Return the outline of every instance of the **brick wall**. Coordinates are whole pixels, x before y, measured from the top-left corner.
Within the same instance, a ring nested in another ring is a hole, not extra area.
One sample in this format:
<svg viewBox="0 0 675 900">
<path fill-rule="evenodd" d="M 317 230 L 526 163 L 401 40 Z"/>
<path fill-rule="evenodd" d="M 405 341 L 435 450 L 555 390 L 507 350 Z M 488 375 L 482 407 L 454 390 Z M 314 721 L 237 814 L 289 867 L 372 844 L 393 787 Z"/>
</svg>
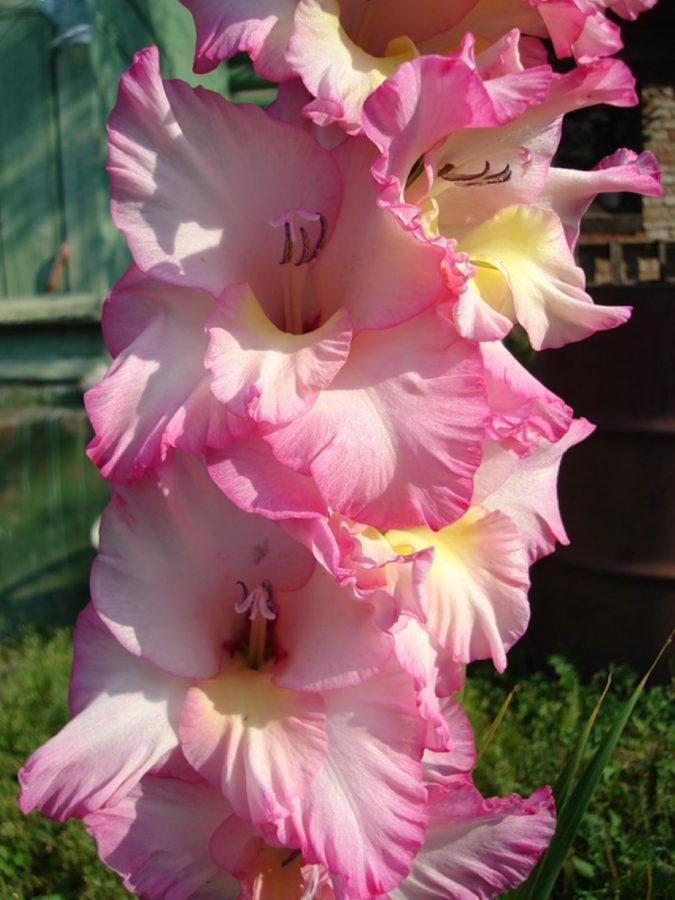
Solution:
<svg viewBox="0 0 675 900">
<path fill-rule="evenodd" d="M 641 92 L 643 116 L 644 148 L 653 152 L 659 161 L 663 174 L 664 196 L 659 198 L 647 197 L 643 199 L 643 216 L 644 230 L 648 240 L 675 241 L 675 90 L 673 86 L 656 85 L 644 87 Z"/>
</svg>

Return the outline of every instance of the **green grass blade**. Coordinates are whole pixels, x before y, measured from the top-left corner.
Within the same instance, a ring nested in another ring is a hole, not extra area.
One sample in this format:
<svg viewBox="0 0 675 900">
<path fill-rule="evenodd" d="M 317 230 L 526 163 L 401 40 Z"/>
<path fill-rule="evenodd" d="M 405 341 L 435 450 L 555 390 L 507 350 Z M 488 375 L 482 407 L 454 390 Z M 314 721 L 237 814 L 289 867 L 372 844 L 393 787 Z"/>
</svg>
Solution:
<svg viewBox="0 0 675 900">
<path fill-rule="evenodd" d="M 584 751 L 600 710 L 608 693 L 613 678 L 610 672 L 604 688 L 597 700 L 591 713 L 586 722 L 574 749 L 565 764 L 553 788 L 556 803 L 558 820 L 560 820 L 567 802 L 571 788 L 575 780 Z M 545 856 L 532 872 L 528 881 L 515 890 L 505 895 L 512 900 L 531 900 L 535 886 L 538 884 L 541 870 L 544 863 Z"/>
<path fill-rule="evenodd" d="M 476 766 L 492 740 L 505 716 L 510 704 L 517 689 L 517 684 L 511 690 L 502 704 L 495 718 L 487 730 L 481 742 L 476 760 Z"/>
<path fill-rule="evenodd" d="M 556 781 L 553 789 L 557 808 L 558 816 L 562 815 L 565 806 L 573 783 L 575 779 L 590 735 L 600 710 L 608 693 L 613 678 L 610 672 L 605 686 L 584 726 L 578 741 L 573 751 Z"/>
<path fill-rule="evenodd" d="M 558 823 L 555 835 L 548 849 L 538 867 L 528 881 L 515 893 L 519 900 L 531 899 L 548 900 L 551 894 L 593 793 L 653 670 L 672 641 L 672 632 L 654 661 L 621 710 L 612 728 L 601 743 L 575 786 L 558 818 Z"/>
</svg>

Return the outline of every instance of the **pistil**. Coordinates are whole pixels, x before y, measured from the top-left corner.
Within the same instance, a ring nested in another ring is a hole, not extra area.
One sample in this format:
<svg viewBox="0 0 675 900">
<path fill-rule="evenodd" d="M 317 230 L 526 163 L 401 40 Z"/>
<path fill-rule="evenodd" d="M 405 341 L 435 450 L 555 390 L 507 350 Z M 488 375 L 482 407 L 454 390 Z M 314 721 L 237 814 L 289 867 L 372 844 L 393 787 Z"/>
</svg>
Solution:
<svg viewBox="0 0 675 900">
<path fill-rule="evenodd" d="M 303 309 L 304 291 L 306 279 L 306 269 L 299 269 L 292 263 L 284 266 L 283 283 L 284 317 L 284 330 L 291 334 L 298 335 L 303 333 Z"/>
<path fill-rule="evenodd" d="M 274 603 L 272 586 L 269 581 L 264 581 L 250 593 L 243 582 L 237 582 L 242 590 L 242 599 L 235 604 L 235 610 L 239 613 L 248 612 L 250 623 L 248 645 L 246 657 L 248 666 L 253 669 L 258 669 L 262 666 L 266 659 L 267 632 L 268 624 L 276 618 L 276 608 Z"/>
<path fill-rule="evenodd" d="M 247 662 L 250 668 L 259 669 L 265 660 L 265 653 L 267 634 L 267 620 L 260 615 L 251 621 L 247 658 Z"/>
</svg>

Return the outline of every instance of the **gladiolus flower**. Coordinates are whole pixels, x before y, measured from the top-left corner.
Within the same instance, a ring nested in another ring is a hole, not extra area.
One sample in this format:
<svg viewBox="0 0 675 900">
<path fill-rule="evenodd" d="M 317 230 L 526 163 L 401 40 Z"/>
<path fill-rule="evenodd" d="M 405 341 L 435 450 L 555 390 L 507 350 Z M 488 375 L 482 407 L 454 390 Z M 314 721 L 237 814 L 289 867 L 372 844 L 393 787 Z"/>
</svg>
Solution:
<svg viewBox="0 0 675 900">
<path fill-rule="evenodd" d="M 655 0 L 460 0 L 450 3 L 439 0 L 419 0 L 414 5 L 406 0 L 180 0 L 194 16 L 197 38 L 194 71 L 206 72 L 241 50 L 249 53 L 260 75 L 276 82 L 299 76 L 313 99 L 305 106 L 303 114 L 324 126 L 338 121 L 349 133 L 360 133 L 362 108 L 369 95 L 394 74 L 405 61 L 433 53 L 449 53 L 457 49 L 467 32 L 475 33 L 484 49 L 498 42 L 514 27 L 535 39 L 550 37 L 558 57 L 572 56 L 584 62 L 616 53 L 622 46 L 619 27 L 607 18 L 604 11 L 608 5 L 623 17 L 633 19 Z"/>
<path fill-rule="evenodd" d="M 260 110 L 231 106 L 217 96 L 159 79 L 156 51 L 143 51 L 123 79 L 118 104 L 112 115 L 110 165 L 114 216 L 127 236 L 138 266 L 154 278 L 175 286 L 164 291 L 132 272 L 112 291 L 104 323 L 110 345 L 122 351 L 109 376 L 88 394 L 87 404 L 97 435 L 89 451 L 108 477 L 128 481 L 165 456 L 169 447 L 220 448 L 228 455 L 235 440 L 254 431 L 293 474 L 285 495 L 292 495 L 299 479 L 310 474 L 324 502 L 334 509 L 382 527 L 425 522 L 436 528 L 460 515 L 470 502 L 472 476 L 479 462 L 487 410 L 481 360 L 476 346 L 460 338 L 440 303 L 450 296 L 444 281 L 445 251 L 418 241 L 376 204 L 376 187 L 368 171 L 375 154 L 366 141 L 354 140 L 328 153 L 300 130 L 273 120 Z M 124 326 L 125 311 L 134 305 L 133 319 L 145 328 Z M 211 391 L 223 406 L 218 410 L 209 394 L 204 364 L 211 374 Z M 276 157 L 296 160 L 279 172 Z M 173 368 L 168 379 L 156 374 L 166 364 Z M 237 136 L 246 132 L 258 156 Z"/>
<path fill-rule="evenodd" d="M 381 899 L 386 895 L 352 891 L 341 877 L 330 874 L 323 865 L 309 861 L 299 849 L 279 846 L 234 815 L 220 794 L 204 783 L 146 776 L 122 801 L 85 817 L 88 832 L 96 839 L 101 857 L 124 878 L 126 888 L 142 896 L 153 897 L 175 895 L 221 898 L 311 898 L 315 900 L 334 900 L 339 897 Z M 456 775 L 443 784 L 428 785 L 430 818 L 425 845 L 416 859 L 411 874 L 385 896 L 398 900 L 428 900 L 432 897 L 463 897 L 490 898 L 524 881 L 552 835 L 554 820 L 550 789 L 539 789 L 530 798 L 510 797 L 483 799 L 467 775 Z"/>
<path fill-rule="evenodd" d="M 76 718 L 27 762 L 21 773 L 23 810 L 37 807 L 58 819 L 83 815 L 114 803 L 179 749 L 193 768 L 226 799 L 237 815 L 261 827 L 290 830 L 302 847 L 352 883 L 379 885 L 372 893 L 388 890 L 402 879 L 424 838 L 426 795 L 422 782 L 423 723 L 418 717 L 412 681 L 394 659 L 392 638 L 379 627 L 373 604 L 337 584 L 280 525 L 239 510 L 216 489 L 199 460 L 177 453 L 172 460 L 129 488 L 118 488 L 102 522 L 100 551 L 92 575 L 92 605 L 79 619 L 71 700 Z"/>
<path fill-rule="evenodd" d="M 517 320 L 526 329 L 534 349 L 553 348 L 625 322 L 630 308 L 595 306 L 584 289 L 584 273 L 576 266 L 570 244 L 580 215 L 596 193 L 608 187 L 655 195 L 661 191 L 656 164 L 651 154 L 615 156 L 600 164 L 593 174 L 551 169 L 551 161 L 559 140 L 561 117 L 566 112 L 601 101 L 624 107 L 636 102 L 632 76 L 621 62 L 603 59 L 554 77 L 546 67 L 525 68 L 516 56 L 505 56 L 497 66 L 493 55 L 474 56 L 474 41 L 468 38 L 461 52 L 453 57 L 426 57 L 406 64 L 367 101 L 364 114 L 364 131 L 382 151 L 372 170 L 382 189 L 380 202 L 394 211 L 402 223 L 424 240 L 464 253 L 458 276 L 467 280 L 452 316 L 463 336 L 486 341 L 503 338 Z M 462 96 L 464 103 L 441 106 L 442 96 Z M 513 34 L 510 50 L 517 48 L 518 34 Z"/>
</svg>

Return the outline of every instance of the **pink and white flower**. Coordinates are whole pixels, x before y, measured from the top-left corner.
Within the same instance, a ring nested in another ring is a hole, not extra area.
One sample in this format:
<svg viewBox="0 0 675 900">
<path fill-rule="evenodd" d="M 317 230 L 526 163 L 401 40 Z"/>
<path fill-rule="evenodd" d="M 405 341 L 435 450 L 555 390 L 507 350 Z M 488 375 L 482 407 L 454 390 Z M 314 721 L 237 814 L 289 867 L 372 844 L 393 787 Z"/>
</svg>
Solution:
<svg viewBox="0 0 675 900">
<path fill-rule="evenodd" d="M 477 475 L 474 505 L 462 518 L 437 532 L 428 528 L 392 529 L 382 532 L 333 516 L 327 529 L 316 520 L 295 528 L 294 533 L 345 583 L 351 583 L 361 596 L 382 592 L 394 599 L 395 623 L 390 629 L 398 662 L 414 678 L 420 715 L 428 724 L 427 747 L 441 750 L 448 735 L 439 699 L 460 689 L 463 680 L 460 667 L 477 659 L 491 658 L 499 671 L 505 670 L 508 650 L 525 632 L 529 619 L 529 566 L 555 549 L 556 543 L 568 543 L 558 504 L 556 479 L 564 452 L 591 434 L 594 426 L 582 419 L 570 423 L 564 435 L 554 442 L 542 436 L 532 440 L 527 454 L 515 452 L 508 440 L 489 442 Z"/>
<path fill-rule="evenodd" d="M 58 819 L 84 815 L 121 800 L 147 773 L 177 766 L 177 753 L 225 798 L 237 815 L 259 827 L 292 836 L 307 858 L 316 858 L 360 890 L 386 891 L 402 880 L 424 839 L 427 795 L 421 780 L 425 727 L 418 715 L 412 681 L 395 660 L 392 638 L 381 626 L 375 605 L 335 581 L 279 524 L 239 510 L 219 492 L 198 459 L 179 453 L 130 488 L 118 488 L 102 522 L 100 551 L 92 575 L 93 604 L 79 618 L 71 699 L 76 718 L 31 757 L 20 773 L 23 811 L 37 807 Z"/>
<path fill-rule="evenodd" d="M 514 27 L 527 35 L 532 54 L 539 56 L 546 53 L 537 40 L 550 37 L 558 57 L 573 56 L 582 63 L 614 54 L 622 47 L 619 27 L 604 14 L 607 7 L 632 20 L 655 0 L 524 0 L 459 0 L 450 4 L 441 0 L 420 0 L 412 6 L 407 0 L 196 0 L 181 0 L 194 16 L 197 38 L 194 67 L 196 72 L 206 72 L 241 50 L 249 53 L 259 74 L 276 82 L 300 76 L 312 99 L 304 106 L 304 115 L 323 126 L 337 122 L 350 134 L 360 133 L 363 106 L 370 94 L 394 74 L 404 62 L 426 55 L 451 53 L 457 49 L 468 32 L 476 35 L 484 49 L 499 42 Z"/>
<path fill-rule="evenodd" d="M 375 153 L 365 140 L 353 140 L 329 153 L 301 130 L 274 120 L 260 110 L 230 106 L 219 97 L 159 78 L 156 52 L 143 51 L 123 79 L 118 103 L 111 117 L 110 167 L 114 217 L 128 238 L 139 272 L 129 273 L 108 298 L 109 345 L 124 348 L 106 379 L 90 392 L 87 403 L 97 435 L 89 451 L 109 477 L 126 482 L 164 458 L 170 447 L 218 450 L 227 461 L 245 437 L 272 448 L 267 460 L 248 454 L 247 466 L 276 460 L 293 473 L 285 495 L 297 494 L 297 484 L 310 475 L 325 506 L 381 527 L 426 522 L 436 528 L 464 512 L 470 500 L 472 476 L 479 463 L 487 411 L 481 358 L 477 346 L 459 338 L 444 304 L 452 299 L 444 278 L 447 251 L 418 241 L 376 204 L 376 188 L 369 171 Z M 146 320 L 143 331 L 121 324 L 127 308 L 134 306 L 133 321 Z M 277 154 L 295 161 L 278 172 Z M 173 369 L 168 379 L 158 374 L 168 364 Z M 165 292 L 149 278 L 170 285 Z M 179 369 L 170 361 L 180 354 Z M 256 478 L 264 483 L 266 468 Z"/>
<path fill-rule="evenodd" d="M 354 891 L 324 865 L 309 862 L 296 847 L 284 847 L 235 816 L 222 796 L 205 783 L 147 776 L 122 801 L 85 817 L 87 829 L 96 840 L 102 859 L 123 877 L 126 888 L 144 897 L 187 896 L 210 898 L 314 898 L 320 900 L 343 898 L 426 900 L 430 897 L 462 898 L 470 896 L 486 900 L 523 882 L 550 840 L 554 824 L 554 810 L 550 790 L 543 787 L 524 800 L 516 795 L 483 799 L 467 775 L 455 775 L 444 784 L 428 785 L 430 818 L 426 839 L 410 874 L 388 893 L 370 894 Z"/>
<path fill-rule="evenodd" d="M 364 131 L 382 152 L 372 171 L 382 190 L 380 201 L 420 238 L 460 253 L 459 274 L 466 278 L 459 301 L 453 308 L 453 318 L 461 334 L 471 338 L 490 341 L 504 337 L 516 321 L 524 326 L 535 349 L 553 348 L 625 322 L 631 312 L 628 308 L 595 306 L 585 290 L 583 271 L 575 263 L 572 252 L 579 218 L 595 194 L 609 188 L 659 195 L 661 188 L 654 156 L 623 151 L 601 162 L 593 174 L 551 168 L 563 113 L 602 101 L 623 107 L 637 102 L 628 68 L 616 60 L 598 60 L 580 66 L 564 75 L 552 75 L 546 67 L 526 68 L 517 54 L 518 34 L 513 33 L 501 56 L 490 53 L 475 55 L 473 39 L 466 40 L 459 54 L 448 57 L 426 57 L 407 63 L 368 99 L 364 113 Z M 443 96 L 462 96 L 462 104 L 442 105 Z"/>
</svg>

